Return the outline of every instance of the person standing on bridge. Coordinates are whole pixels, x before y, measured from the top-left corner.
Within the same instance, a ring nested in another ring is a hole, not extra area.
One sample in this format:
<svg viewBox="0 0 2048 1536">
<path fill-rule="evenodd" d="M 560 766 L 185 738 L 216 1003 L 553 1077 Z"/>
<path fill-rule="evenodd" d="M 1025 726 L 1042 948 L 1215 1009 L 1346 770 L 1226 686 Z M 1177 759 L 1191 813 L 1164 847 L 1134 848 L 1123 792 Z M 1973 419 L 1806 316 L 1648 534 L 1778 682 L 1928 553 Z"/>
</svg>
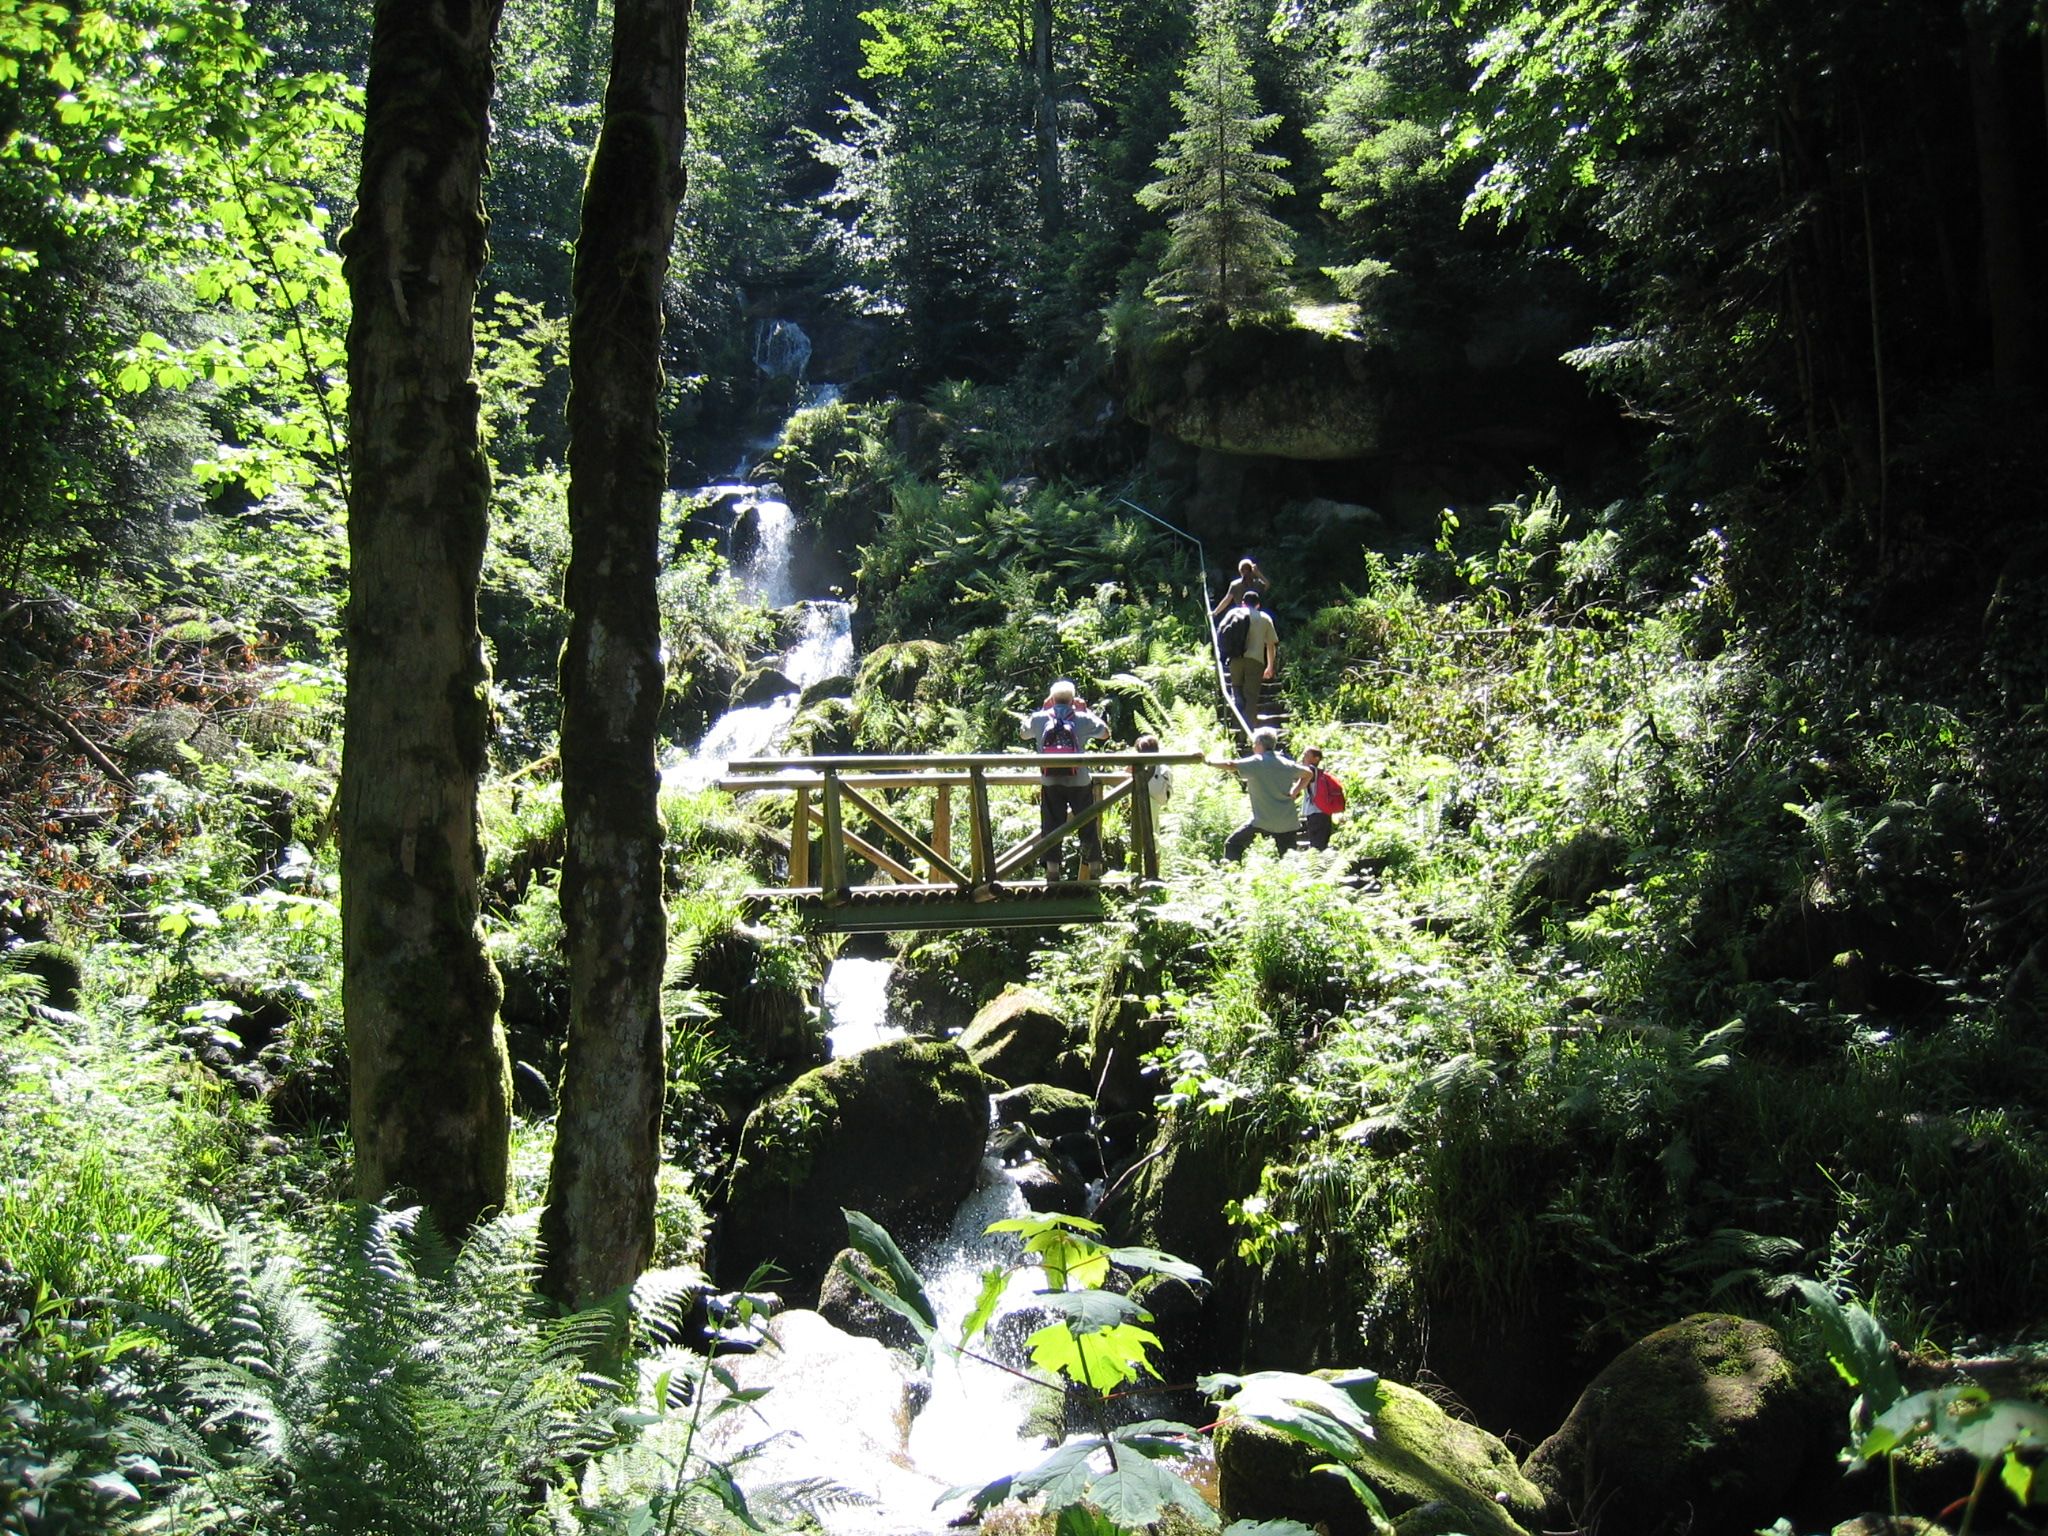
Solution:
<svg viewBox="0 0 2048 1536">
<path fill-rule="evenodd" d="M 1041 773 L 1041 832 L 1048 835 L 1094 803 L 1090 772 L 1079 760 L 1089 742 L 1107 734 L 1108 727 L 1077 698 L 1075 684 L 1063 678 L 1053 684 L 1042 707 L 1027 718 L 1022 729 L 1040 754 L 1075 754 L 1075 767 L 1045 768 Z M 1101 863 L 1099 823 L 1091 820 L 1079 830 L 1081 881 L 1090 880 Z M 1062 843 L 1050 844 L 1041 854 L 1041 864 L 1048 883 L 1060 880 L 1062 871 Z"/>
<path fill-rule="evenodd" d="M 1253 838 L 1262 834 L 1273 841 L 1277 853 L 1284 854 L 1293 849 L 1301 828 L 1296 799 L 1309 776 L 1308 769 L 1279 750 L 1277 730 L 1263 726 L 1252 733 L 1253 754 L 1239 759 L 1205 759 L 1210 766 L 1234 771 L 1243 782 L 1250 797 L 1250 820 L 1227 836 L 1223 852 L 1232 863 L 1240 862 Z"/>
</svg>

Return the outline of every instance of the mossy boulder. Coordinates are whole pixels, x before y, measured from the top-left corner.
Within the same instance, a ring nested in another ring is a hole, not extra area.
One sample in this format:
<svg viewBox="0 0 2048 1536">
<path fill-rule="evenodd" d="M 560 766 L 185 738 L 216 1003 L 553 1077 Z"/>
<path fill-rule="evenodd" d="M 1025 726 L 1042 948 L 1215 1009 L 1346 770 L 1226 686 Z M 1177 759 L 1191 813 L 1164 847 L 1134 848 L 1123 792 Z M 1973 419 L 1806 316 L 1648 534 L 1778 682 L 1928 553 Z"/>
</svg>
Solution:
<svg viewBox="0 0 2048 1536">
<path fill-rule="evenodd" d="M 1530 1454 L 1523 1472 L 1542 1490 L 1554 1522 L 1588 1518 L 1597 1510 L 1602 1526 L 1646 1536 L 1688 1530 L 1701 1536 L 1752 1531 L 1777 1515 L 1814 1459 L 1826 1459 L 1832 1420 L 1786 1357 L 1778 1335 L 1764 1325 L 1729 1315 L 1701 1313 L 1659 1330 L 1626 1349 L 1592 1381 L 1560 1429 Z"/>
<path fill-rule="evenodd" d="M 1360 458 L 1384 447 L 1388 379 L 1376 364 L 1370 348 L 1355 336 L 1276 320 L 1268 323 L 1182 329 L 1121 338 L 1112 371 L 1126 411 L 1134 419 L 1182 443 L 1235 455 L 1318 461 Z"/>
<path fill-rule="evenodd" d="M 891 1019 L 914 1034 L 941 1035 L 967 1028 L 982 1005 L 1025 976 L 1031 945 L 1030 930 L 969 930 L 906 936 L 888 981 L 888 1014 Z"/>
<path fill-rule="evenodd" d="M 1585 827 L 1531 857 L 1518 874 L 1510 890 L 1510 911 L 1517 926 L 1532 930 L 1547 916 L 1573 916 L 1583 913 L 1596 893 L 1618 882 L 1629 852 L 1627 843 L 1613 831 L 1602 827 Z"/>
<path fill-rule="evenodd" d="M 1094 1114 L 1094 1105 L 1085 1093 L 1052 1084 L 1028 1083 L 1001 1093 L 995 1098 L 995 1117 L 998 1122 L 1023 1124 L 1036 1135 L 1049 1141 L 1068 1134 L 1087 1131 Z"/>
<path fill-rule="evenodd" d="M 908 1038 L 878 1045 L 804 1074 L 757 1106 L 742 1129 L 729 1198 L 717 1229 L 714 1270 L 725 1284 L 741 1284 L 757 1264 L 772 1262 L 790 1279 L 777 1287 L 793 1305 L 812 1306 L 832 1257 L 845 1245 L 845 1208 L 869 1214 L 908 1248 L 942 1232 L 971 1188 L 982 1159 L 989 1118 L 989 1083 L 957 1044 Z"/>
<path fill-rule="evenodd" d="M 763 666 L 744 674 L 735 686 L 731 701 L 733 707 L 750 707 L 762 705 L 789 694 L 800 692 L 800 685 L 779 669 L 771 666 Z"/>
<path fill-rule="evenodd" d="M 1419 1535 L 1456 1531 L 1465 1536 L 1518 1536 L 1537 1527 L 1545 1507 L 1544 1493 L 1520 1473 L 1512 1453 L 1501 1441 L 1476 1426 L 1453 1418 L 1424 1394 L 1398 1383 L 1381 1381 L 1373 1414 L 1375 1438 L 1368 1451 L 1348 1464 L 1376 1493 L 1390 1517 L 1418 1513 Z M 1331 1536 L 1371 1536 L 1372 1520 L 1347 1484 L 1334 1475 L 1312 1470 L 1329 1456 L 1273 1431 L 1231 1420 L 1218 1433 L 1215 1444 L 1220 1506 L 1226 1520 L 1291 1518 L 1328 1527 Z M 1340 1373 L 1318 1372 L 1328 1380 Z"/>
<path fill-rule="evenodd" d="M 137 716 L 116 745 L 125 767 L 133 774 L 152 772 L 181 773 L 203 763 L 225 762 L 235 754 L 235 742 L 211 714 L 184 706 L 173 706 Z"/>
<path fill-rule="evenodd" d="M 806 1068 L 823 1063 L 829 1054 L 823 1024 L 808 1004 L 808 991 L 812 981 L 795 945 L 783 936 L 743 925 L 707 936 L 691 959 L 684 982 L 717 997 L 720 1020 L 743 1041 L 749 1055 L 762 1063 L 792 1068 Z"/>
<path fill-rule="evenodd" d="M 42 1001 L 46 1007 L 66 1012 L 77 1012 L 84 975 L 77 951 L 54 941 L 41 940 L 17 945 L 0 952 L 0 973 L 10 972 L 35 976 L 42 984 Z"/>
<path fill-rule="evenodd" d="M 1048 997 L 1028 987 L 1013 987 L 982 1007 L 959 1038 L 959 1045 L 985 1074 L 1008 1086 L 1056 1080 L 1062 1075 L 1062 1058 L 1070 1046 L 1070 1026 Z"/>
</svg>

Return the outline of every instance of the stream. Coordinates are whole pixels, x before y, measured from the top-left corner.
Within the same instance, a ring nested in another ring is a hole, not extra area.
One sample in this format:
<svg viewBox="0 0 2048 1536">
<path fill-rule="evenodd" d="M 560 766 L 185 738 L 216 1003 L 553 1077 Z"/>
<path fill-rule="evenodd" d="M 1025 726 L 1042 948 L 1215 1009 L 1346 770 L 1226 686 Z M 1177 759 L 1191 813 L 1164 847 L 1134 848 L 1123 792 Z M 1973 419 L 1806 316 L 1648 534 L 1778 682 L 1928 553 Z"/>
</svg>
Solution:
<svg viewBox="0 0 2048 1536">
<path fill-rule="evenodd" d="M 1040 1460 L 1044 1443 L 1024 1428 L 1040 1389 L 983 1360 L 940 1354 L 927 1375 L 877 1341 L 843 1334 L 814 1312 L 790 1311 L 773 1319 L 763 1348 L 725 1361 L 740 1389 L 767 1388 L 760 1399 L 716 1421 L 696 1450 L 725 1461 L 757 1510 L 772 1513 L 808 1512 L 833 1536 L 938 1536 L 964 1505 L 957 1499 L 938 1507 L 949 1488 L 982 1483 Z M 758 539 L 732 575 L 754 600 L 777 610 L 802 605 L 802 627 L 774 665 L 798 688 L 854 669 L 849 604 L 801 590 L 799 573 L 814 564 L 797 546 L 797 519 L 771 486 L 736 483 L 704 489 L 733 501 L 758 524 Z M 910 1256 L 924 1277 L 945 1337 L 954 1336 L 978 1297 L 983 1269 L 1012 1260 L 1020 1250 L 1013 1237 L 986 1235 L 990 1222 L 1027 1213 L 1022 1195 L 998 1162 L 989 1157 L 943 1239 Z M 699 788 L 715 780 L 731 760 L 773 753 L 797 711 L 800 690 L 719 715 L 692 750 L 663 763 L 663 788 Z M 822 986 L 831 1054 L 839 1059 L 906 1033 L 888 1019 L 887 990 L 891 961 L 848 956 L 832 961 Z M 810 342 L 791 322 L 764 325 L 755 361 L 766 370 L 791 372 L 805 406 L 837 398 L 833 386 L 804 383 Z M 1014 1274 L 997 1316 L 1026 1307 L 1043 1276 L 1035 1270 Z"/>
</svg>

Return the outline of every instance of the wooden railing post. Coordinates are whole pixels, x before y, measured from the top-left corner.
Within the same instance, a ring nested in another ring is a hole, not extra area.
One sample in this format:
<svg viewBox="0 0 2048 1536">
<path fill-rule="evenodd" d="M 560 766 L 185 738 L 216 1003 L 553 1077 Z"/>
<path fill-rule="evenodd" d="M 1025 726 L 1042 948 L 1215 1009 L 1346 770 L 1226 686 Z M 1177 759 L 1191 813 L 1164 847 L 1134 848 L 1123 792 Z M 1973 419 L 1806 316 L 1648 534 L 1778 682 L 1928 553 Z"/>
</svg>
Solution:
<svg viewBox="0 0 2048 1536">
<path fill-rule="evenodd" d="M 992 824 L 984 769 L 977 765 L 969 769 L 970 810 L 971 872 L 973 883 L 977 891 L 984 889 L 990 883 L 995 862 Z"/>
<path fill-rule="evenodd" d="M 810 829 L 809 794 L 807 789 L 799 787 L 794 792 L 794 801 L 789 861 L 789 885 L 794 888 L 804 888 L 810 886 Z"/>
<path fill-rule="evenodd" d="M 932 820 L 932 847 L 946 859 L 952 858 L 951 838 L 952 820 L 951 790 L 949 786 L 942 785 L 935 787 Z"/>
<path fill-rule="evenodd" d="M 1133 853 L 1140 877 L 1148 882 L 1158 879 L 1158 861 L 1152 814 L 1151 780 L 1155 771 L 1150 765 L 1140 764 L 1132 767 L 1131 807 L 1130 811 Z"/>
<path fill-rule="evenodd" d="M 823 772 L 822 799 L 823 870 L 821 883 L 827 902 L 844 902 L 848 897 L 847 855 L 844 841 L 838 775 L 836 770 L 828 768 Z"/>
</svg>

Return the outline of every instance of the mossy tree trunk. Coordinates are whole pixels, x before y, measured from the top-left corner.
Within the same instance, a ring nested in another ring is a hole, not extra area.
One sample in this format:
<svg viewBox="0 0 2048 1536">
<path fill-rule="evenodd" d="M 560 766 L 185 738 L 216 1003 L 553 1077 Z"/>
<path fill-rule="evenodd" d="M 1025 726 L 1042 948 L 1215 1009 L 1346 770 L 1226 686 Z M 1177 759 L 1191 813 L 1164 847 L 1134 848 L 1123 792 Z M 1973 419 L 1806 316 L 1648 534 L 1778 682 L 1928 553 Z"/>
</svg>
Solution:
<svg viewBox="0 0 2048 1536">
<path fill-rule="evenodd" d="M 358 214 L 342 245 L 354 309 L 348 337 L 350 412 L 348 671 L 340 810 L 344 997 L 358 1194 L 372 1199 L 397 1190 L 421 1199 L 449 1232 L 459 1232 L 504 1202 L 509 1120 L 509 1070 L 497 1016 L 501 990 L 478 933 L 480 852 L 476 799 L 486 746 L 488 677 L 477 620 L 477 588 L 486 532 L 490 472 L 479 442 L 472 317 L 487 229 L 480 198 L 493 79 L 491 51 L 501 8 L 494 0 L 379 0 L 373 26 Z"/>
<path fill-rule="evenodd" d="M 599 140 L 585 190 L 575 266 L 571 328 L 569 634 L 563 657 L 561 752 L 567 849 L 561 887 L 571 986 L 569 1030 L 543 1234 L 547 1256 L 543 1289 L 564 1305 L 583 1306 L 631 1282 L 651 1257 L 664 1072 L 659 993 L 666 948 L 655 738 L 663 685 L 656 589 L 660 506 L 667 479 L 667 450 L 659 424 L 661 299 L 683 184 L 684 87 L 688 34 L 687 0 L 616 0 L 611 74 Z"/>
</svg>

